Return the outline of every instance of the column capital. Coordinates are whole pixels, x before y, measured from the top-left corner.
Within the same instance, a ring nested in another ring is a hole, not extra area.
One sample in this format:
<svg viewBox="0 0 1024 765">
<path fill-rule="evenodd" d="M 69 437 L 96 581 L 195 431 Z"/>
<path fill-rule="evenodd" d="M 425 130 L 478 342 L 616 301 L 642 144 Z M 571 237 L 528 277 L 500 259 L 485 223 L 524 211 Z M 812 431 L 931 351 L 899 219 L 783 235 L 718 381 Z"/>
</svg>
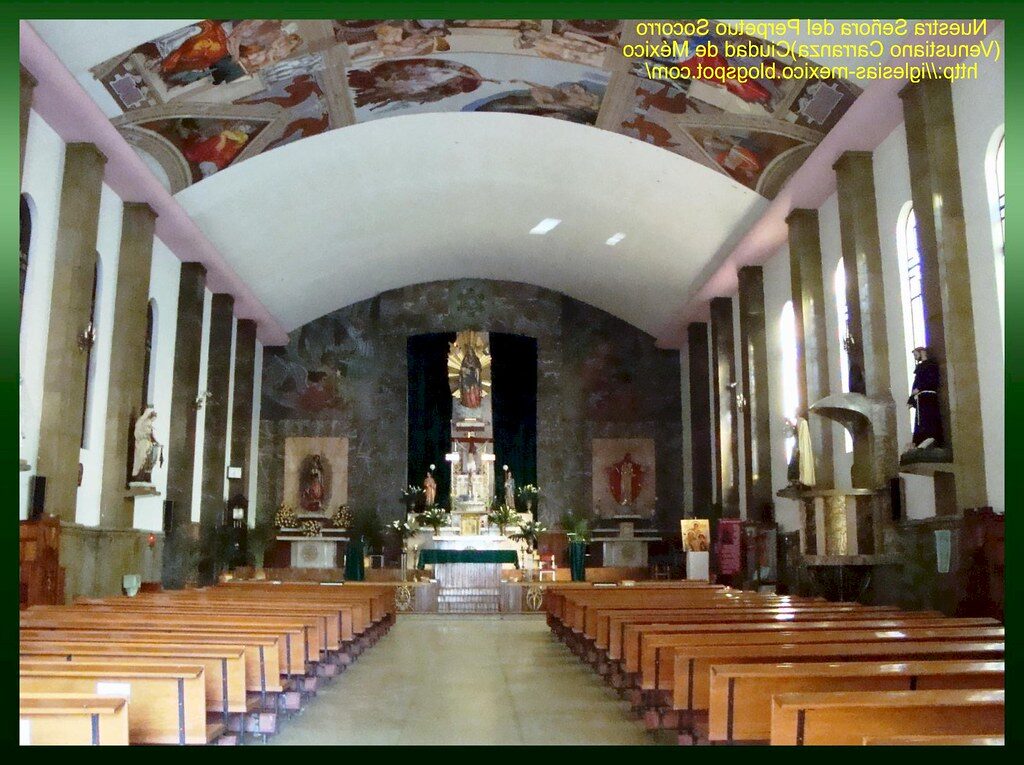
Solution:
<svg viewBox="0 0 1024 765">
<path fill-rule="evenodd" d="M 842 153 L 832 166 L 832 169 L 837 172 L 849 167 L 851 163 L 860 162 L 866 162 L 870 165 L 873 161 L 873 153 L 869 151 L 855 150 L 850 150 Z"/>
<path fill-rule="evenodd" d="M 71 142 L 66 145 L 66 152 L 93 152 L 99 160 L 104 164 L 108 161 L 108 157 L 92 142 Z"/>
<path fill-rule="evenodd" d="M 805 222 L 808 221 L 813 220 L 817 223 L 818 213 L 817 209 L 807 208 L 795 208 L 786 216 L 785 221 L 787 225 L 792 225 L 793 221 Z"/>
</svg>

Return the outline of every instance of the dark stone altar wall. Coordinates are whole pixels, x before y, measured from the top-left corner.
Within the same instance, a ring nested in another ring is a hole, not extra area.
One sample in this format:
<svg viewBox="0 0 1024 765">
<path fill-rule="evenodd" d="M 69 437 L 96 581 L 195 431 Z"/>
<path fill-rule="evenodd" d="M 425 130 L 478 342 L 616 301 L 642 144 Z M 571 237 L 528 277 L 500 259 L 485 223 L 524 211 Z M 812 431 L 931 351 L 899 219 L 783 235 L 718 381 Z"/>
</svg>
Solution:
<svg viewBox="0 0 1024 765">
<path fill-rule="evenodd" d="M 671 529 L 682 514 L 683 502 L 679 352 L 656 349 L 652 336 L 600 310 L 560 294 L 527 284 L 478 280 L 459 280 L 415 285 L 391 291 L 330 313 L 292 332 L 289 346 L 265 351 L 259 449 L 259 514 L 269 518 L 282 500 L 284 439 L 289 436 L 343 436 L 349 438 L 349 503 L 353 509 L 376 506 L 384 519 L 398 518 L 404 512 L 398 496 L 406 481 L 407 398 L 406 337 L 415 334 L 473 329 L 531 336 L 538 340 L 538 414 L 537 457 L 540 519 L 552 526 L 565 510 L 591 508 L 592 438 L 654 438 L 656 448 L 658 524 Z"/>
</svg>

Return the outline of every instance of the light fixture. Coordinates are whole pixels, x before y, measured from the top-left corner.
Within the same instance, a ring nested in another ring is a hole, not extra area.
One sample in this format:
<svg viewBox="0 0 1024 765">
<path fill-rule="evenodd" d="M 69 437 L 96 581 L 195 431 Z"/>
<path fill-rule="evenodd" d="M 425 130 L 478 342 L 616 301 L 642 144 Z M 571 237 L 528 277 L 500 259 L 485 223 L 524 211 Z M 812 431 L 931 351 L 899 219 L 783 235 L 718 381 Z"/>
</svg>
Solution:
<svg viewBox="0 0 1024 765">
<path fill-rule="evenodd" d="M 561 219 L 545 218 L 530 230 L 529 234 L 539 235 L 543 235 L 548 233 L 561 223 Z"/>
<path fill-rule="evenodd" d="M 496 456 L 492 453 L 484 453 L 480 456 L 483 462 L 493 462 L 496 460 Z"/>
<path fill-rule="evenodd" d="M 451 452 L 445 455 L 445 460 L 451 463 L 455 463 L 460 461 L 460 454 L 456 451 Z"/>
<path fill-rule="evenodd" d="M 606 240 L 606 245 L 610 246 L 614 246 L 620 242 L 626 237 L 625 233 L 620 232 L 613 235 Z"/>
</svg>

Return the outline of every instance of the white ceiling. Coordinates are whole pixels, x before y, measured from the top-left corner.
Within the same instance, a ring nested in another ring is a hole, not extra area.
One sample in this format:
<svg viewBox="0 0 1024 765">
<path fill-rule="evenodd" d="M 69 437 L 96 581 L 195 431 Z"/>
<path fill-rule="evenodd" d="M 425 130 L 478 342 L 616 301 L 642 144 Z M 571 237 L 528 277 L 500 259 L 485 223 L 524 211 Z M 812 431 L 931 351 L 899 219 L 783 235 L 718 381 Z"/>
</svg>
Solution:
<svg viewBox="0 0 1024 765">
<path fill-rule="evenodd" d="M 144 43 L 193 23 L 195 19 L 161 20 L 149 20 L 139 19 L 65 20 L 55 19 L 51 20 L 32 20 L 31 25 L 73 74 L 77 75 L 95 65 Z"/>
<path fill-rule="evenodd" d="M 408 284 L 455 278 L 485 278 L 527 282 L 564 293 L 605 310 L 659 337 L 710 261 L 737 241 L 768 203 L 759 195 L 725 176 L 669 152 L 617 134 L 553 119 L 500 113 L 442 113 L 396 117 L 330 131 L 257 156 L 180 192 L 176 198 L 245 282 L 288 331 L 338 308 Z M 546 217 L 563 221 L 546 236 L 530 235 L 529 230 Z M 627 234 L 616 246 L 605 245 L 606 239 L 619 232 Z"/>
</svg>

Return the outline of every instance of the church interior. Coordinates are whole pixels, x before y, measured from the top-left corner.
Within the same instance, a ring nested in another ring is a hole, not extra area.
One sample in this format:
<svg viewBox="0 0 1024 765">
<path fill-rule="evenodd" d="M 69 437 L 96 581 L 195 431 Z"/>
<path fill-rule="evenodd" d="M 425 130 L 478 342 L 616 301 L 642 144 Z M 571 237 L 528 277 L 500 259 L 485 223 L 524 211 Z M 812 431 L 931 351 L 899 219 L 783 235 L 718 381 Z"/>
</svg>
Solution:
<svg viewBox="0 0 1024 765">
<path fill-rule="evenodd" d="M 20 25 L 19 727 L 21 744 L 543 744 L 1002 745 L 1004 741 L 1004 96 L 1003 23 L 989 18 L 938 32 L 884 24 L 868 31 L 903 75 L 871 77 L 875 59 L 834 46 L 843 36 L 808 25 L 795 39 L 820 55 L 794 58 L 804 76 L 739 78 L 727 66 L 780 63 L 768 53 L 794 32 L 769 23 L 680 23 L 669 32 L 634 20 L 21 20 Z M 947 43 L 937 76 L 915 76 L 926 38 Z"/>
</svg>

